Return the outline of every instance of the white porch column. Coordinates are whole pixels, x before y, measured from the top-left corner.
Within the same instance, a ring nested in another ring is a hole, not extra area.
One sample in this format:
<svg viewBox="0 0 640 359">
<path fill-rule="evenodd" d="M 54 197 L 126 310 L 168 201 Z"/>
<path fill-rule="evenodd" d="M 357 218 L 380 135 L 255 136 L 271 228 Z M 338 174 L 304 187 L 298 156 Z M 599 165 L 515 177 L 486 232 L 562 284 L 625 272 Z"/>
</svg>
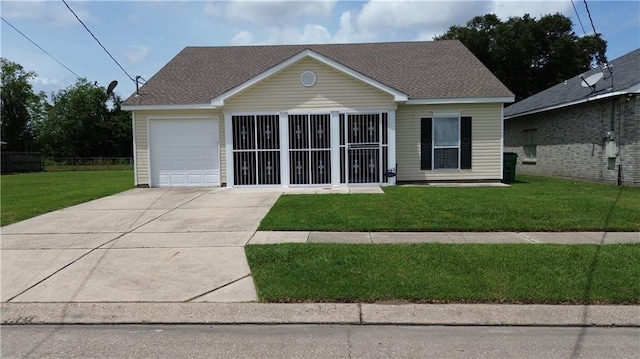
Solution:
<svg viewBox="0 0 640 359">
<path fill-rule="evenodd" d="M 284 187 L 288 187 L 290 184 L 289 159 L 289 140 L 288 117 L 288 112 L 279 112 L 280 142 L 280 165 L 281 185 Z"/>
<path fill-rule="evenodd" d="M 331 180 L 332 186 L 340 186 L 340 130 L 339 111 L 332 111 L 330 120 L 331 136 L 331 141 L 330 145 L 331 149 Z"/>
<path fill-rule="evenodd" d="M 233 141 L 232 120 L 232 116 L 230 112 L 224 112 L 225 129 L 225 133 L 226 171 L 226 179 L 227 187 L 232 188 L 234 184 L 234 177 L 233 154 Z"/>
<path fill-rule="evenodd" d="M 390 169 L 396 169 L 396 110 L 389 110 L 387 115 L 388 123 L 388 165 Z M 397 177 L 388 177 L 389 185 L 395 185 Z M 388 169 L 384 169 L 385 171 Z"/>
</svg>

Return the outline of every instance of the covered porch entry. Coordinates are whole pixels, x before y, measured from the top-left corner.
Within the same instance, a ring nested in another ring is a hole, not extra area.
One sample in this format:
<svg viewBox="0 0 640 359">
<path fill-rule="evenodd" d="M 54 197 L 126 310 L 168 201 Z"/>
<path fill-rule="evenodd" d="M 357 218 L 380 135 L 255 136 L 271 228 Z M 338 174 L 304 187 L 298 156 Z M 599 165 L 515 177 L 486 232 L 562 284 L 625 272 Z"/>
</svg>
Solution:
<svg viewBox="0 0 640 359">
<path fill-rule="evenodd" d="M 395 169 L 395 111 L 346 111 L 294 113 L 283 112 L 277 113 L 229 113 L 225 115 L 225 131 L 227 151 L 227 186 L 316 186 L 377 185 L 390 184 L 394 179 L 392 173 Z"/>
</svg>

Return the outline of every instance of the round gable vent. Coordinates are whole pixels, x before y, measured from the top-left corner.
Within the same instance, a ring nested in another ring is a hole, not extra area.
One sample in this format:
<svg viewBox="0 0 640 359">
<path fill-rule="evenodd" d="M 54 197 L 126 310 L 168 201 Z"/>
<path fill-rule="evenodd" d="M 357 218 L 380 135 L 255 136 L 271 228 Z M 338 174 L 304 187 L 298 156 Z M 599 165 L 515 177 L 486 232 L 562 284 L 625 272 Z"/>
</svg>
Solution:
<svg viewBox="0 0 640 359">
<path fill-rule="evenodd" d="M 301 82 L 305 87 L 309 87 L 313 86 L 316 82 L 317 76 L 316 78 L 316 74 L 312 71 L 308 70 L 302 73 L 301 78 Z"/>
</svg>

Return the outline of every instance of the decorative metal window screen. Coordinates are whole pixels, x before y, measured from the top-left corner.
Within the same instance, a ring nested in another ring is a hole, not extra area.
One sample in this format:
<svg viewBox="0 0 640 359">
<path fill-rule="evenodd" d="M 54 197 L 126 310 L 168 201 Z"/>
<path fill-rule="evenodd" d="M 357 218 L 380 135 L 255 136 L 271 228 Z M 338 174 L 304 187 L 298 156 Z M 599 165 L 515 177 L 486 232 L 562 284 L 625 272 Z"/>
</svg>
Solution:
<svg viewBox="0 0 640 359">
<path fill-rule="evenodd" d="M 524 144 L 523 148 L 525 157 L 524 158 L 525 160 L 529 160 L 533 161 L 537 160 L 537 129 L 524 130 Z"/>
<path fill-rule="evenodd" d="M 330 118 L 330 114 L 318 114 L 316 115 L 289 115 L 289 141 L 290 183 L 294 185 L 315 184 L 331 184 L 331 157 Z"/>
<path fill-rule="evenodd" d="M 387 171 L 388 163 L 388 119 L 386 113 L 374 113 L 372 114 L 340 114 L 340 143 L 341 183 L 355 184 L 360 183 L 388 183 Z"/>
<path fill-rule="evenodd" d="M 280 172 L 280 148 L 279 115 L 249 115 L 247 116 L 232 116 L 233 155 L 234 167 L 234 185 L 275 185 L 281 183 Z"/>
</svg>

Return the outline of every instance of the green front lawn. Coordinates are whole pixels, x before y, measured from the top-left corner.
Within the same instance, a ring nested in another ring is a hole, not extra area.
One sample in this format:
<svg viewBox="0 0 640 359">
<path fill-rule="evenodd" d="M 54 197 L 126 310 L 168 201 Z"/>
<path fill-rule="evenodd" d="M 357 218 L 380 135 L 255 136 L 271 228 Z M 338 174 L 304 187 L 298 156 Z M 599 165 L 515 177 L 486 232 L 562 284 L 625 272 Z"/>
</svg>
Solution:
<svg viewBox="0 0 640 359">
<path fill-rule="evenodd" d="M 124 191 L 133 188 L 133 171 L 127 170 L 125 171 L 100 171 L 48 172 L 6 175 L 0 176 L 1 204 L 1 213 L 0 222 L 2 226 L 55 210 Z"/>
<path fill-rule="evenodd" d="M 516 244 L 415 244 L 411 245 L 331 244 L 279 244 L 275 245 L 250 245 L 245 248 L 260 300 L 268 302 L 368 302 L 394 300 L 428 303 L 487 303 L 640 304 L 640 244 L 590 245 Z"/>
<path fill-rule="evenodd" d="M 413 187 L 384 187 L 385 194 L 354 194 L 282 195 L 262 222 L 259 230 L 367 231 L 640 231 L 640 188 L 616 186 L 542 177 L 518 175 L 517 180 L 511 187 L 471 188 Z"/>
</svg>

